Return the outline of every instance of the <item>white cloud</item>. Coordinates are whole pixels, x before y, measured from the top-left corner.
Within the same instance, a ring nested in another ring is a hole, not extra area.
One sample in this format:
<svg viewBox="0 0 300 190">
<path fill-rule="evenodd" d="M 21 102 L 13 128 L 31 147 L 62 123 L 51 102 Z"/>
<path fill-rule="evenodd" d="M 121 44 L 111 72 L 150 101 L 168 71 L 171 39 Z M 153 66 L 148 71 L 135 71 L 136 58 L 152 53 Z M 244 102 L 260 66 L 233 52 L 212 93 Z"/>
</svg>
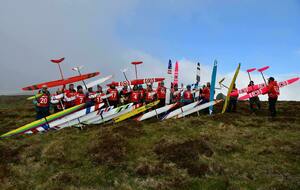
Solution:
<svg viewBox="0 0 300 190">
<path fill-rule="evenodd" d="M 66 76 L 75 75 L 70 69 L 74 66 L 83 64 L 86 66 L 84 72 L 100 71 L 102 76 L 110 74 L 114 74 L 116 80 L 124 80 L 120 69 L 128 68 L 128 74 L 130 78 L 134 78 L 134 67 L 129 63 L 134 60 L 140 60 L 145 61 L 143 65 L 139 66 L 138 70 L 139 76 L 152 77 L 165 75 L 167 71 L 167 66 L 168 60 L 163 60 L 140 50 L 129 49 L 122 41 L 116 32 L 118 22 L 121 17 L 136 16 L 134 11 L 139 3 L 145 3 L 136 0 L 120 1 L 92 1 L 88 3 L 82 0 L 64 0 L 38 1 L 34 0 L 22 1 L 11 0 L 1 4 L 0 9 L 0 61 L 1 65 L 0 76 L 0 92 L 8 94 L 15 93 L 21 93 L 20 88 L 33 83 L 57 79 L 59 75 L 55 66 L 49 62 L 49 59 L 65 56 L 66 60 L 62 66 Z M 189 84 L 195 82 L 196 72 L 196 62 L 201 62 L 201 84 L 210 81 L 213 60 L 209 63 L 204 63 L 199 60 L 189 60 L 184 58 L 179 58 L 179 79 L 182 83 Z M 300 101 L 299 93 L 299 81 L 298 83 L 282 89 L 280 99 L 295 100 Z M 164 6 L 172 8 L 177 15 L 177 9 L 181 10 L 183 6 L 188 6 L 184 9 L 189 10 L 193 6 L 193 1 L 179 3 L 176 1 L 170 1 Z M 241 72 L 236 83 L 240 88 L 248 85 L 248 78 L 246 72 Z M 218 74 L 218 80 L 226 76 L 226 85 L 230 81 L 234 71 L 232 73 Z M 252 76 L 256 83 L 263 82 L 258 73 Z M 300 74 L 275 77 L 279 80 L 290 78 Z M 205 10 L 209 5 L 209 1 L 203 1 L 201 10 Z M 218 73 L 222 73 L 222 68 L 227 66 L 223 64 L 219 64 L 218 69 Z M 186 17 L 190 17 L 187 10 Z M 162 3 L 158 1 L 157 6 Z M 198 11 L 199 7 L 193 9 Z M 155 30 L 160 30 L 156 28 L 151 27 Z M 266 73 L 272 73 L 271 70 Z M 300 50 L 296 51 L 300 54 Z M 175 63 L 175 59 L 171 59 Z"/>
</svg>

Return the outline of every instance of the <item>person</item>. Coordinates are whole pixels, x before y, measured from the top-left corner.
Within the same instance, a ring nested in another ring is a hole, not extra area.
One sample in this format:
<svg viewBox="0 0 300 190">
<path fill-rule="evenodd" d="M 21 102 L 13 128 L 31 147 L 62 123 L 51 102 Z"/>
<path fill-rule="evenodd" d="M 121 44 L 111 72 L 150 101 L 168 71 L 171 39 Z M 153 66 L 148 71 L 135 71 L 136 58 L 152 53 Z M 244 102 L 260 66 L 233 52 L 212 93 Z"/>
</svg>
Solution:
<svg viewBox="0 0 300 190">
<path fill-rule="evenodd" d="M 69 108 L 74 106 L 75 104 L 76 95 L 76 91 L 74 87 L 74 84 L 69 84 L 69 89 L 65 90 L 63 90 L 64 94 L 64 103 L 65 108 Z"/>
<path fill-rule="evenodd" d="M 134 104 L 135 105 L 139 105 L 137 104 L 141 103 L 140 91 L 139 90 L 137 85 L 135 85 L 132 90 L 130 94 L 130 102 Z"/>
<path fill-rule="evenodd" d="M 192 93 L 191 90 L 191 85 L 187 85 L 187 91 L 186 89 L 183 93 L 182 101 L 184 105 L 186 105 L 193 102 L 194 98 Z"/>
<path fill-rule="evenodd" d="M 211 83 L 207 82 L 206 86 L 203 87 L 201 95 L 201 101 L 202 99 L 201 104 L 202 104 L 206 103 L 210 101 L 210 84 Z M 209 114 L 209 108 L 207 108 L 203 110 L 204 113 Z"/>
<path fill-rule="evenodd" d="M 278 97 L 280 94 L 279 87 L 277 83 L 273 77 L 271 77 L 268 79 L 268 83 L 267 87 L 268 91 L 267 90 L 268 95 L 269 109 L 271 117 L 276 117 L 277 113 L 276 109 L 276 105 Z"/>
<path fill-rule="evenodd" d="M 174 84 L 173 88 L 171 90 L 171 102 L 174 103 L 180 102 L 181 98 L 181 91 L 183 91 L 178 89 L 178 84 Z"/>
<path fill-rule="evenodd" d="M 204 98 L 203 89 L 207 88 L 206 87 L 206 85 L 203 85 L 202 88 L 200 86 L 199 91 L 199 95 L 198 100 L 202 102 Z"/>
<path fill-rule="evenodd" d="M 96 104 L 99 104 L 104 102 L 102 98 L 105 94 L 103 93 L 102 86 L 98 84 L 97 87 L 96 96 L 94 100 Z"/>
<path fill-rule="evenodd" d="M 108 87 L 110 88 L 108 89 L 106 94 L 111 94 L 111 95 L 108 99 L 110 106 L 114 106 L 116 108 L 118 106 L 119 100 L 119 96 L 118 91 L 115 86 L 116 85 L 112 84 Z"/>
<path fill-rule="evenodd" d="M 98 84 L 97 87 L 96 93 L 103 93 L 103 89 L 101 85 Z"/>
<path fill-rule="evenodd" d="M 238 89 L 236 88 L 236 84 L 234 84 L 231 92 L 232 94 L 230 96 L 229 103 L 227 111 L 230 112 L 236 112 L 238 97 L 239 96 L 238 93 Z"/>
<path fill-rule="evenodd" d="M 120 103 L 123 104 L 127 104 L 129 101 L 129 94 L 130 92 L 128 90 L 128 86 L 126 85 L 125 84 L 119 94 L 120 99 Z"/>
<path fill-rule="evenodd" d="M 195 91 L 194 94 L 194 101 L 200 101 L 201 99 L 202 89 L 203 88 L 199 87 L 199 82 L 197 82 L 194 84 L 194 88 L 193 91 Z"/>
<path fill-rule="evenodd" d="M 144 103 L 145 95 L 145 91 L 146 91 L 141 84 L 140 86 L 139 84 L 138 89 L 140 93 L 140 99 L 141 103 Z"/>
<path fill-rule="evenodd" d="M 75 105 L 79 105 L 83 103 L 86 103 L 86 96 L 83 91 L 83 87 L 80 85 L 78 85 L 77 88 L 76 98 L 74 102 L 75 102 Z"/>
<path fill-rule="evenodd" d="M 50 115 L 50 93 L 47 89 L 47 86 L 45 85 L 43 85 L 42 88 L 39 93 L 43 94 L 42 95 L 34 100 L 34 103 L 36 107 L 36 118 L 37 120 L 43 118 L 44 118 Z"/>
<path fill-rule="evenodd" d="M 51 96 L 51 101 L 50 101 L 53 107 L 54 111 L 54 113 L 56 113 L 63 110 L 64 108 L 62 100 L 63 96 L 63 94 L 61 90 L 59 89 L 57 89 L 56 93 Z M 59 95 L 62 95 L 60 98 Z"/>
<path fill-rule="evenodd" d="M 163 107 L 165 105 L 166 95 L 166 87 L 164 86 L 164 82 L 162 81 L 159 85 L 157 89 L 156 90 L 158 100 L 160 100 L 160 101 L 158 105 L 158 107 Z"/>
<path fill-rule="evenodd" d="M 96 99 L 96 94 L 97 96 L 96 92 L 94 92 L 92 87 L 90 87 L 89 89 L 88 87 L 88 92 L 86 94 L 86 102 L 88 107 L 95 105 Z"/>
<path fill-rule="evenodd" d="M 156 98 L 156 92 L 152 89 L 152 85 L 150 84 L 148 84 L 147 87 L 145 94 L 145 103 L 147 104 L 153 102 L 155 99 L 156 101 L 157 96 Z"/>
<path fill-rule="evenodd" d="M 256 111 L 255 106 L 256 106 L 259 111 L 261 109 L 261 105 L 260 100 L 258 96 L 250 98 L 249 97 L 250 109 L 253 113 L 254 112 Z M 252 81 L 251 80 L 248 86 L 248 87 L 252 87 L 254 86 L 254 82 Z M 254 90 L 250 90 L 250 91 L 247 92 L 250 93 Z"/>
<path fill-rule="evenodd" d="M 206 103 L 209 102 L 210 98 L 210 84 L 208 81 L 205 87 L 204 85 L 204 88 L 203 88 L 201 96 L 203 101 L 202 102 L 202 103 Z"/>
</svg>

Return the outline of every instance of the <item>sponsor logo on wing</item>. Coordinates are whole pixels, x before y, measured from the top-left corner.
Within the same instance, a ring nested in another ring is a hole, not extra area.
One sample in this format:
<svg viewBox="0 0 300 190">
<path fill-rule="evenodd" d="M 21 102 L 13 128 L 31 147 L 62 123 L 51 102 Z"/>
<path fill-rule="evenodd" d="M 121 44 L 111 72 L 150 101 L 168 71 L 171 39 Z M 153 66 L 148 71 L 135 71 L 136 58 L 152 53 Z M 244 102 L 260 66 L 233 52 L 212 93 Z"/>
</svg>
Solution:
<svg viewBox="0 0 300 190">
<path fill-rule="evenodd" d="M 281 87 L 288 85 L 288 82 L 287 81 L 283 81 L 281 82 L 280 82 L 277 84 Z"/>
<path fill-rule="evenodd" d="M 144 83 L 151 83 L 155 82 L 154 78 L 146 78 L 148 79 L 144 79 Z"/>
</svg>

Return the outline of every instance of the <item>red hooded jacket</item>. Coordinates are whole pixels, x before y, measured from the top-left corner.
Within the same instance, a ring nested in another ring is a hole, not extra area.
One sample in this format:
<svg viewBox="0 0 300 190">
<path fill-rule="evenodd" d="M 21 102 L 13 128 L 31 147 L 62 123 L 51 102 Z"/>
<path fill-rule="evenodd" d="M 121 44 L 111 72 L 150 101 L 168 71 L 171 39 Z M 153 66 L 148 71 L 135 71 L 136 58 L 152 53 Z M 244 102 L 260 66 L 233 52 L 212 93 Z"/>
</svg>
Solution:
<svg viewBox="0 0 300 190">
<path fill-rule="evenodd" d="M 279 95 L 280 95 L 279 87 L 277 83 L 277 81 L 270 81 L 267 87 L 268 89 L 268 94 L 269 98 L 277 98 L 278 96 Z"/>
</svg>

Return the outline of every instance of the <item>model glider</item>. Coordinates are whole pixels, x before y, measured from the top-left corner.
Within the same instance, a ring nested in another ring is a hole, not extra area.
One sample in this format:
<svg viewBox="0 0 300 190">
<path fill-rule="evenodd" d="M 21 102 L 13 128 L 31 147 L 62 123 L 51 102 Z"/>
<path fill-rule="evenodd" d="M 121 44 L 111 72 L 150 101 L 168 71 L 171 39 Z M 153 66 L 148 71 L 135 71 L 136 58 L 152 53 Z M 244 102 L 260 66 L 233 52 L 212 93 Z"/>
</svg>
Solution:
<svg viewBox="0 0 300 190">
<path fill-rule="evenodd" d="M 245 100 L 250 98 L 255 97 L 262 94 L 266 94 L 268 92 L 268 88 L 266 87 L 259 89 L 240 97 L 239 100 Z M 299 77 L 295 77 L 297 78 L 293 78 L 288 80 L 282 81 L 278 83 L 278 86 L 281 88 L 288 85 L 292 84 L 296 82 L 300 79 Z"/>
<path fill-rule="evenodd" d="M 23 88 L 21 89 L 25 91 L 36 90 L 40 89 L 45 85 L 49 88 L 64 85 L 76 82 L 87 79 L 94 77 L 100 74 L 99 72 L 93 72 L 95 73 L 90 73 L 79 76 L 75 76 L 65 79 L 58 80 L 47 82 L 45 82 L 29 86 Z"/>
</svg>

